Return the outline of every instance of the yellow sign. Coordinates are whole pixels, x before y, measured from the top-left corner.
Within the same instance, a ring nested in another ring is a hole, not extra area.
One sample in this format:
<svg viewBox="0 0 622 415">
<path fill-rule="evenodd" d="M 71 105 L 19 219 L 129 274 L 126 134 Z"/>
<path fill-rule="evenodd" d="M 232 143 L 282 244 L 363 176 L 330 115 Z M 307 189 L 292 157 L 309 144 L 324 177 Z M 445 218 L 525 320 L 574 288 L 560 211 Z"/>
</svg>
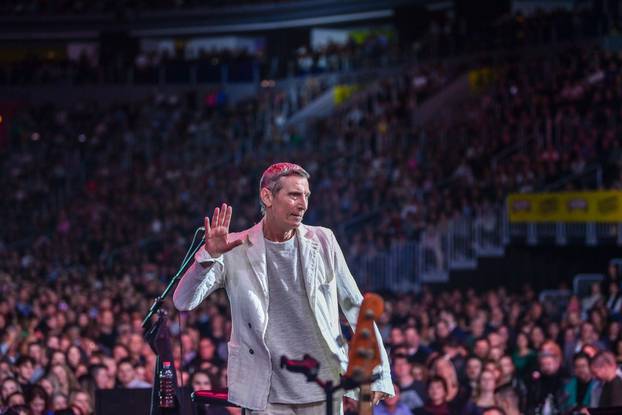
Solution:
<svg viewBox="0 0 622 415">
<path fill-rule="evenodd" d="M 345 85 L 341 84 L 343 85 L 338 85 L 334 87 L 333 93 L 334 98 L 334 102 L 336 105 L 340 105 L 349 99 L 353 94 L 359 90 L 358 85 Z"/>
<path fill-rule="evenodd" d="M 468 72 L 468 81 L 470 89 L 475 92 L 479 92 L 486 87 L 494 82 L 497 77 L 497 72 L 494 68 L 488 67 L 481 67 L 483 68 L 473 69 Z"/>
<path fill-rule="evenodd" d="M 588 191 L 584 192 L 569 192 L 526 194 L 512 194 L 508 196 L 507 201 L 508 216 L 510 222 L 622 222 L 622 191 Z"/>
</svg>

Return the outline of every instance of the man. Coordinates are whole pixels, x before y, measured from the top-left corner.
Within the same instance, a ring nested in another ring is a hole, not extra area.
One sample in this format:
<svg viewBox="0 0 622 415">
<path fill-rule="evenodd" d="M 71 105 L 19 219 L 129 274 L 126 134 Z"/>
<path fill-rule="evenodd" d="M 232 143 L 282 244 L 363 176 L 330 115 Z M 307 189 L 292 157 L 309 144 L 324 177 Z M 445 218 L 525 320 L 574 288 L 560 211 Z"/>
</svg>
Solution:
<svg viewBox="0 0 622 415">
<path fill-rule="evenodd" d="M 33 386 L 32 379 L 34 372 L 34 366 L 35 362 L 31 357 L 23 355 L 19 357 L 16 361 L 15 365 L 16 371 L 16 377 L 20 385 L 23 392 L 28 393 Z"/>
<path fill-rule="evenodd" d="M 574 355 L 573 360 L 573 371 L 574 375 L 566 385 L 565 388 L 565 393 L 566 397 L 565 404 L 566 410 L 569 410 L 592 407 L 591 402 L 592 391 L 595 382 L 593 380 L 592 374 L 590 370 L 590 362 L 589 357 L 585 354 L 580 352 Z"/>
<path fill-rule="evenodd" d="M 453 313 L 448 310 L 442 310 L 439 315 L 440 319 L 444 321 L 447 325 L 450 332 L 449 335 L 452 339 L 455 339 L 459 343 L 463 344 L 467 342 L 468 335 L 458 324 Z"/>
<path fill-rule="evenodd" d="M 538 358 L 539 370 L 533 372 L 528 383 L 527 404 L 527 414 L 541 413 L 545 408 L 551 408 L 554 410 L 559 410 L 565 401 L 564 388 L 566 381 L 560 370 L 562 361 L 561 356 L 561 351 L 558 346 L 556 350 L 549 350 L 553 347 L 546 348 L 543 346 L 540 351 Z"/>
<path fill-rule="evenodd" d="M 131 358 L 127 357 L 120 360 L 118 365 L 117 374 L 119 382 L 119 386 L 123 388 L 131 389 L 140 388 L 148 388 L 152 386 L 150 384 L 138 378 L 135 367 L 132 362 Z"/>
<path fill-rule="evenodd" d="M 491 346 L 488 337 L 481 337 L 476 339 L 474 343 L 473 350 L 474 355 L 481 359 L 483 361 L 487 360 L 489 356 Z"/>
<path fill-rule="evenodd" d="M 28 355 L 33 361 L 33 374 L 31 378 L 31 382 L 37 382 L 45 373 L 45 367 L 47 364 L 47 357 L 44 349 L 40 343 L 32 341 L 28 345 Z"/>
<path fill-rule="evenodd" d="M 527 388 L 523 380 L 519 377 L 512 357 L 504 354 L 499 360 L 500 376 L 497 382 L 497 389 L 509 388 L 515 392 L 518 397 L 518 404 L 521 412 L 523 412 L 526 404 L 527 392 Z"/>
<path fill-rule="evenodd" d="M 426 361 L 431 351 L 427 348 L 421 344 L 420 337 L 417 328 L 413 326 L 408 326 L 405 331 L 405 342 L 406 342 L 408 358 L 411 363 L 419 363 L 424 364 Z"/>
<path fill-rule="evenodd" d="M 283 411 L 292 413 L 304 409 L 306 413 L 321 413 L 325 412 L 323 391 L 315 385 L 306 382 L 304 376 L 280 368 L 281 355 L 298 360 L 308 353 L 320 362 L 319 378 L 336 382 L 347 367 L 347 346 L 340 341 L 339 306 L 354 329 L 362 298 L 334 235 L 329 229 L 303 225 L 302 220 L 308 206 L 309 194 L 308 173 L 300 166 L 289 163 L 279 163 L 268 167 L 260 181 L 260 201 L 264 217 L 257 225 L 241 233 L 228 234 L 233 209 L 225 204 L 215 210 L 211 219 L 205 218 L 205 245 L 195 254 L 195 261 L 182 278 L 174 294 L 174 303 L 179 310 L 190 310 L 198 306 L 204 298 L 219 288 L 225 288 L 230 299 L 233 328 L 228 353 L 228 384 L 230 401 L 250 410 L 251 415 Z M 381 378 L 372 385 L 374 403 L 394 393 L 388 360 L 380 335 L 376 329 L 382 360 Z M 341 411 L 340 398 L 334 405 Z"/>
<path fill-rule="evenodd" d="M 114 386 L 113 384 L 113 380 L 109 373 L 108 369 L 105 365 L 101 364 L 95 364 L 89 367 L 89 372 L 94 382 L 95 389 L 110 389 Z"/>
<path fill-rule="evenodd" d="M 602 382 L 602 386 L 600 396 L 598 403 L 598 408 L 609 407 L 622 407 L 622 373 L 617 366 L 615 356 L 612 352 L 602 351 L 595 355 L 591 362 L 590 367 L 595 378 Z"/>
<path fill-rule="evenodd" d="M 395 379 L 395 383 L 399 386 L 400 392 L 400 401 L 408 407 L 412 412 L 416 408 L 423 406 L 425 397 L 425 384 L 420 381 L 416 381 L 412 375 L 412 366 L 405 355 L 397 355 L 392 358 L 393 370 Z"/>
<path fill-rule="evenodd" d="M 115 345 L 117 341 L 118 334 L 115 322 L 115 318 L 113 313 L 110 309 L 102 310 L 98 317 L 98 329 L 99 333 L 96 339 L 98 344 L 100 344 L 107 351 L 112 350 Z"/>
<path fill-rule="evenodd" d="M 469 390 L 469 396 L 474 399 L 478 389 L 478 385 L 479 379 L 483 369 L 483 362 L 478 356 L 472 355 L 467 358 L 465 366 L 465 379 L 463 379 L 462 384 L 465 388 Z"/>
<path fill-rule="evenodd" d="M 387 399 L 380 405 L 374 407 L 373 411 L 373 415 L 412 415 L 412 411 L 408 407 L 401 399 L 401 391 L 398 385 L 394 385 L 395 395 Z"/>
<path fill-rule="evenodd" d="M 442 319 L 436 322 L 434 331 L 435 335 L 435 340 L 430 344 L 430 348 L 434 351 L 438 353 L 442 353 L 444 345 L 450 341 L 450 331 L 448 323 Z"/>
<path fill-rule="evenodd" d="M 204 363 L 207 362 L 214 365 L 220 366 L 222 362 L 217 354 L 216 347 L 213 340 L 209 337 L 204 337 L 200 339 L 197 353 L 193 360 L 187 365 L 191 368 L 191 372 L 195 370 L 199 370 Z"/>
<path fill-rule="evenodd" d="M 577 353 L 581 351 L 585 347 L 589 345 L 594 347 L 599 350 L 603 350 L 607 347 L 598 339 L 598 334 L 594 326 L 591 322 L 586 321 L 582 323 L 579 330 L 580 335 L 574 346 L 574 352 Z"/>
</svg>

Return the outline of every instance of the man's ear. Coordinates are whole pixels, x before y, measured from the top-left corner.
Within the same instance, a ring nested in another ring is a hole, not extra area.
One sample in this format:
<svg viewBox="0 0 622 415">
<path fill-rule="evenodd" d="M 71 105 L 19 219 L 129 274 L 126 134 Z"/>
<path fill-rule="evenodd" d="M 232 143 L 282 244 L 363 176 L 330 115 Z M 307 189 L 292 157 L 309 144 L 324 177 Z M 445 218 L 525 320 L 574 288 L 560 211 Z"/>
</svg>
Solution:
<svg viewBox="0 0 622 415">
<path fill-rule="evenodd" d="M 260 191 L 260 197 L 262 201 L 266 208 L 271 207 L 272 203 L 272 199 L 273 197 L 272 193 L 269 189 L 264 187 Z"/>
</svg>

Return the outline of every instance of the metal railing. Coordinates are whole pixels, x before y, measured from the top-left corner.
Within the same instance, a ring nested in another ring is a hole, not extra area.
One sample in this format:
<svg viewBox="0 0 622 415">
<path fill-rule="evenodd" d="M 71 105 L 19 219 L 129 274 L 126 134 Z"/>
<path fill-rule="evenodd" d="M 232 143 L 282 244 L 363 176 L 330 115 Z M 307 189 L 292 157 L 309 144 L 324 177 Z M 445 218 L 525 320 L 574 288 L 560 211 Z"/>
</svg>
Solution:
<svg viewBox="0 0 622 415">
<path fill-rule="evenodd" d="M 378 252 L 369 256 L 365 255 L 359 255 L 349 261 L 352 273 L 356 278 L 360 288 L 364 291 L 380 291 L 387 290 L 404 292 L 405 291 L 418 290 L 419 282 L 417 277 L 419 244 L 413 240 L 401 243 L 397 243 L 385 252 Z"/>
<path fill-rule="evenodd" d="M 622 223 L 509 223 L 505 210 L 500 205 L 479 214 L 475 217 L 457 216 L 445 223 L 427 226 L 418 241 L 410 241 L 398 246 L 393 246 L 385 252 L 364 258 L 349 258 L 353 273 L 362 287 L 375 290 L 389 289 L 399 291 L 417 290 L 422 283 L 448 282 L 450 270 L 474 269 L 478 263 L 478 258 L 502 256 L 507 245 L 513 241 L 521 241 L 531 245 L 554 245 L 563 246 L 569 244 L 592 246 L 602 244 L 613 244 L 622 245 Z M 575 286 L 575 293 L 585 290 L 583 279 L 579 278 L 579 286 Z M 622 258 L 613 263 L 622 268 Z"/>
</svg>

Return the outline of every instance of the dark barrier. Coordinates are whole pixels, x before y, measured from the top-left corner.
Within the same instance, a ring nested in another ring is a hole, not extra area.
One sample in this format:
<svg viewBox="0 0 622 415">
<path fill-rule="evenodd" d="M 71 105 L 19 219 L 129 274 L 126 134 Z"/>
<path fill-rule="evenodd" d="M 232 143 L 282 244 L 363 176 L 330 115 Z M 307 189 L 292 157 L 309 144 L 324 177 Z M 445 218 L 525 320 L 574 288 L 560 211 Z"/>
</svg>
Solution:
<svg viewBox="0 0 622 415">
<path fill-rule="evenodd" d="M 100 390 L 96 391 L 95 402 L 95 415 L 148 415 L 150 412 L 151 394 L 152 390 L 149 387 L 144 389 L 120 389 Z M 181 415 L 189 415 L 193 414 L 190 398 L 190 390 L 187 388 L 177 390 L 177 396 L 180 403 L 180 411 L 175 413 Z"/>
</svg>

